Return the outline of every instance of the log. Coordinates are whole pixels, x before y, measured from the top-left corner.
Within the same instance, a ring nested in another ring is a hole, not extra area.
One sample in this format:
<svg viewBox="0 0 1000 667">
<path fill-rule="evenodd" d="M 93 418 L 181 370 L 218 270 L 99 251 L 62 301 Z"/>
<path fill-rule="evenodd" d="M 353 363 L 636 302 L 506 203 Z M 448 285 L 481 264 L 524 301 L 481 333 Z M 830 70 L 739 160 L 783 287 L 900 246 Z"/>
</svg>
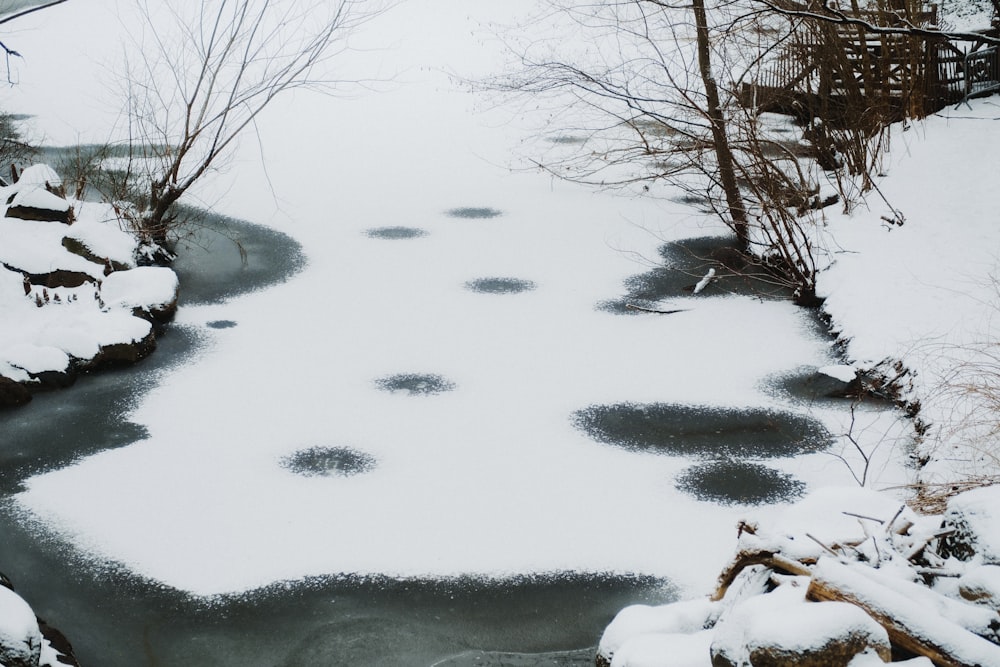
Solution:
<svg viewBox="0 0 1000 667">
<path fill-rule="evenodd" d="M 805 564 L 769 550 L 744 549 L 739 552 L 734 559 L 723 571 L 719 577 L 715 593 L 711 596 L 711 600 L 716 601 L 722 600 L 727 590 L 742 570 L 753 565 L 763 565 L 777 572 L 787 574 L 799 576 L 810 576 L 812 570 Z"/>
<path fill-rule="evenodd" d="M 886 629 L 893 644 L 917 655 L 924 656 L 941 667 L 985 667 L 1000 665 L 1000 647 L 971 632 L 902 594 L 878 583 L 855 569 L 863 565 L 853 567 L 824 556 L 812 569 L 812 578 L 807 594 L 808 598 L 817 601 L 843 601 L 859 606 Z"/>
</svg>

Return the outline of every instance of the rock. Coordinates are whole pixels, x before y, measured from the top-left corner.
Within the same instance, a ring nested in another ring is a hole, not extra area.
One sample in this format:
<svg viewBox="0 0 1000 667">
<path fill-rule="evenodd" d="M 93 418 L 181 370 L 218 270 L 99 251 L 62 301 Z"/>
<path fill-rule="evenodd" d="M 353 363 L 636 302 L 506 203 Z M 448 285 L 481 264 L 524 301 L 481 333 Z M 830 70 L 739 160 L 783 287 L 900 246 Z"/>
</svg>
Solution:
<svg viewBox="0 0 1000 667">
<path fill-rule="evenodd" d="M 130 268 L 128 265 L 99 255 L 90 248 L 82 241 L 72 237 L 68 236 L 63 238 L 62 244 L 68 251 L 92 262 L 106 266 L 105 275 L 115 271 L 124 271 Z"/>
<path fill-rule="evenodd" d="M 988 486 L 967 491 L 949 499 L 947 509 L 944 515 L 944 528 L 954 528 L 954 533 L 943 538 L 940 553 L 944 557 L 954 557 L 964 561 L 979 557 L 982 564 L 1000 565 L 1000 486 Z"/>
<path fill-rule="evenodd" d="M 95 279 L 89 274 L 81 271 L 63 270 L 59 269 L 47 273 L 33 274 L 30 273 L 26 274 L 29 283 L 34 286 L 50 288 L 62 287 L 73 288 L 78 287 L 86 283 L 96 283 Z"/>
<path fill-rule="evenodd" d="M 26 404 L 32 399 L 31 392 L 19 383 L 4 376 L 0 376 L 0 407 L 14 407 Z"/>
<path fill-rule="evenodd" d="M 77 374 L 70 369 L 62 371 L 44 371 L 36 373 L 29 373 L 36 384 L 32 385 L 32 389 L 45 390 L 63 389 L 71 386 L 77 381 Z"/>
<path fill-rule="evenodd" d="M 38 667 L 42 645 L 42 637 L 35 614 L 27 603 L 11 589 L 0 586 L 0 663 L 6 667 Z"/>
<path fill-rule="evenodd" d="M 60 176 L 48 165 L 36 164 L 24 170 L 15 184 L 5 189 L 8 194 L 6 202 L 7 206 L 6 217 L 37 221 L 53 221 L 71 225 L 74 219 L 73 210 L 65 195 Z"/>
<path fill-rule="evenodd" d="M 105 278 L 101 285 L 101 299 L 109 307 L 131 308 L 134 315 L 154 322 L 163 323 L 169 321 L 176 312 L 179 289 L 179 283 L 176 275 L 171 269 L 164 267 L 138 267 L 130 270 L 113 272 Z"/>
<path fill-rule="evenodd" d="M 751 598 L 736 606 L 719 621 L 711 648 L 711 664 L 715 667 L 741 667 L 749 662 L 754 667 L 781 667 L 793 664 L 799 667 L 846 667 L 854 658 L 867 652 L 887 661 L 891 658 L 891 647 L 886 630 L 857 606 L 840 602 L 802 602 L 801 591 L 786 590 L 782 587 L 772 593 Z"/>
<path fill-rule="evenodd" d="M 130 343 L 118 343 L 102 346 L 99 352 L 91 361 L 86 364 L 86 368 L 90 370 L 100 367 L 124 365 L 132 364 L 148 356 L 156 347 L 155 333 L 151 330 L 143 339 Z"/>
<path fill-rule="evenodd" d="M 39 628 L 44 640 L 40 660 L 40 667 L 80 667 L 72 645 L 62 632 L 51 626 L 43 619 L 37 618 Z"/>
<path fill-rule="evenodd" d="M 614 664 L 613 660 L 621 647 L 631 640 L 647 635 L 684 634 L 697 633 L 713 624 L 715 615 L 719 609 L 719 605 L 703 598 L 656 606 L 640 605 L 632 605 L 621 610 L 607 627 L 602 635 L 598 648 L 597 663 L 598 667 Z"/>
<path fill-rule="evenodd" d="M 994 565 L 984 565 L 977 567 L 973 567 L 967 570 L 964 575 L 960 577 L 957 583 L 960 594 L 964 599 L 989 607 L 1000 612 L 1000 566 Z"/>
</svg>

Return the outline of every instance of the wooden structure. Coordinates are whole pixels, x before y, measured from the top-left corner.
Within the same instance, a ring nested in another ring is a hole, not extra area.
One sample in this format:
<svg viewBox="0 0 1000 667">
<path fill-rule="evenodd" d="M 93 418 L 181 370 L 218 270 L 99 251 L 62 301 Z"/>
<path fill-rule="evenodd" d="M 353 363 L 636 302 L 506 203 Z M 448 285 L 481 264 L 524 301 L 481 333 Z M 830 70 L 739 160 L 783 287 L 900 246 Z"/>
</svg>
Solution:
<svg viewBox="0 0 1000 667">
<path fill-rule="evenodd" d="M 973 96 L 1000 90 L 1000 70 L 996 48 L 973 42 L 952 43 L 943 38 L 896 34 L 874 34 L 860 26 L 819 21 L 802 23 L 776 55 L 763 63 L 754 82 L 743 86 L 740 102 L 748 107 L 834 121 L 854 122 L 848 109 L 877 111 L 883 122 L 908 117 L 920 117 Z M 936 26 L 936 9 L 903 15 L 891 12 L 856 12 L 855 17 L 873 25 L 892 27 L 904 25 Z"/>
</svg>

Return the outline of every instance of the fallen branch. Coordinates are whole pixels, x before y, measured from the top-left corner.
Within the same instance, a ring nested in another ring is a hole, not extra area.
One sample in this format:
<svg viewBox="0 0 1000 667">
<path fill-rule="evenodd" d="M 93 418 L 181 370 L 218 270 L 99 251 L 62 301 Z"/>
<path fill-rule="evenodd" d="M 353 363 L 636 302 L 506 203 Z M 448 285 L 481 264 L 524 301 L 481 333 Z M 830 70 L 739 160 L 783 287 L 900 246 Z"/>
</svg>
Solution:
<svg viewBox="0 0 1000 667">
<path fill-rule="evenodd" d="M 633 304 L 626 304 L 626 308 L 643 312 L 658 314 L 672 314 L 685 311 L 688 309 L 661 310 L 653 309 L 640 306 Z"/>
<path fill-rule="evenodd" d="M 730 586 L 739 574 L 748 567 L 755 565 L 763 565 L 778 573 L 799 576 L 810 576 L 811 572 L 808 561 L 801 562 L 767 550 L 744 550 L 739 552 L 731 563 L 723 571 L 719 577 L 716 590 L 710 599 L 714 601 L 721 600 Z"/>
<path fill-rule="evenodd" d="M 811 571 L 812 577 L 806 596 L 813 601 L 838 601 L 851 603 L 861 608 L 886 629 L 891 642 L 914 654 L 926 657 L 941 667 L 984 667 L 988 665 L 1000 665 L 1000 647 L 917 603 L 909 597 L 887 587 L 856 571 L 851 567 L 829 558 L 821 558 Z"/>
</svg>

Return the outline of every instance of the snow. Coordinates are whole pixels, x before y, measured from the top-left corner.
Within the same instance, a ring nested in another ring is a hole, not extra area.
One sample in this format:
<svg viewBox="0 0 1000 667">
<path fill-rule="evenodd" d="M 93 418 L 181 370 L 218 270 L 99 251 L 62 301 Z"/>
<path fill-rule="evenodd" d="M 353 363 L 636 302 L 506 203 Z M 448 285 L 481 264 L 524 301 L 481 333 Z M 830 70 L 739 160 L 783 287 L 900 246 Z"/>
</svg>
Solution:
<svg viewBox="0 0 1000 667">
<path fill-rule="evenodd" d="M 907 630 L 909 634 L 933 645 L 942 647 L 961 664 L 976 664 L 983 665 L 1000 664 L 1000 646 L 964 630 L 961 626 L 938 615 L 935 610 L 914 604 L 910 598 L 896 591 L 873 583 L 872 579 L 864 573 L 867 566 L 841 564 L 826 556 L 818 561 L 813 571 L 813 579 L 820 582 L 834 582 L 843 590 L 850 590 L 860 602 L 883 618 L 891 619 L 894 624 Z"/>
<path fill-rule="evenodd" d="M 835 641 L 849 636 L 862 639 L 872 646 L 889 646 L 888 635 L 882 627 L 856 606 L 847 603 L 833 602 L 805 602 L 806 585 L 785 585 L 768 594 L 752 597 L 742 602 L 721 618 L 714 630 L 713 651 L 733 657 L 745 655 L 759 647 L 776 647 L 793 654 L 815 653 Z"/>
<path fill-rule="evenodd" d="M 846 383 L 853 381 L 857 376 L 857 372 L 855 368 L 848 365 L 837 364 L 820 367 L 817 372 L 828 376 Z"/>
<path fill-rule="evenodd" d="M 163 307 L 176 301 L 179 285 L 177 276 L 171 269 L 163 267 L 138 267 L 129 270 L 113 272 L 104 279 L 101 285 L 101 298 L 107 306 L 124 308 L 147 307 Z"/>
<path fill-rule="evenodd" d="M 710 667 L 712 663 L 710 651 L 712 631 L 702 631 L 691 634 L 648 634 L 637 637 L 624 644 L 611 661 L 611 667 L 663 667 L 667 664 L 671 667 Z"/>
<path fill-rule="evenodd" d="M 33 186 L 31 189 L 48 185 L 52 187 L 58 187 L 62 185 L 62 179 L 58 174 L 51 166 L 44 164 L 35 164 L 23 169 L 19 176 L 15 187 L 23 190 L 27 186 Z"/>
<path fill-rule="evenodd" d="M 13 207 L 18 206 L 63 212 L 69 210 L 70 204 L 66 200 L 51 193 L 42 187 L 38 186 L 29 188 L 25 187 L 19 188 L 11 200 L 9 205 Z"/>
<path fill-rule="evenodd" d="M 130 267 L 135 265 L 135 256 L 138 244 L 136 236 L 122 232 L 119 221 L 112 217 L 102 219 L 95 216 L 86 215 L 75 221 L 66 233 L 65 237 L 78 241 L 96 256 L 109 259 L 113 262 Z M 82 204 L 80 209 L 89 211 L 91 204 Z"/>
<path fill-rule="evenodd" d="M 1000 485 L 970 490 L 949 500 L 946 516 L 952 521 L 961 525 L 974 540 L 974 545 L 983 562 L 1000 566 L 1000 517 L 998 511 L 1000 504 Z"/>
<path fill-rule="evenodd" d="M 697 598 L 667 605 L 654 606 L 644 605 L 632 605 L 621 609 L 602 634 L 598 648 L 598 654 L 605 656 L 619 656 L 621 649 L 631 640 L 637 637 L 650 635 L 674 637 L 679 634 L 695 634 L 714 624 L 715 618 L 720 610 L 720 605 L 705 598 Z"/>
<path fill-rule="evenodd" d="M 0 217 L 0 236 L 4 241 L 0 246 L 0 262 L 10 267 L 14 267 L 32 274 L 44 274 L 59 270 L 83 273 L 95 279 L 103 277 L 103 266 L 96 264 L 70 252 L 62 247 L 62 240 L 70 228 L 60 222 L 42 222 Z"/>
</svg>

